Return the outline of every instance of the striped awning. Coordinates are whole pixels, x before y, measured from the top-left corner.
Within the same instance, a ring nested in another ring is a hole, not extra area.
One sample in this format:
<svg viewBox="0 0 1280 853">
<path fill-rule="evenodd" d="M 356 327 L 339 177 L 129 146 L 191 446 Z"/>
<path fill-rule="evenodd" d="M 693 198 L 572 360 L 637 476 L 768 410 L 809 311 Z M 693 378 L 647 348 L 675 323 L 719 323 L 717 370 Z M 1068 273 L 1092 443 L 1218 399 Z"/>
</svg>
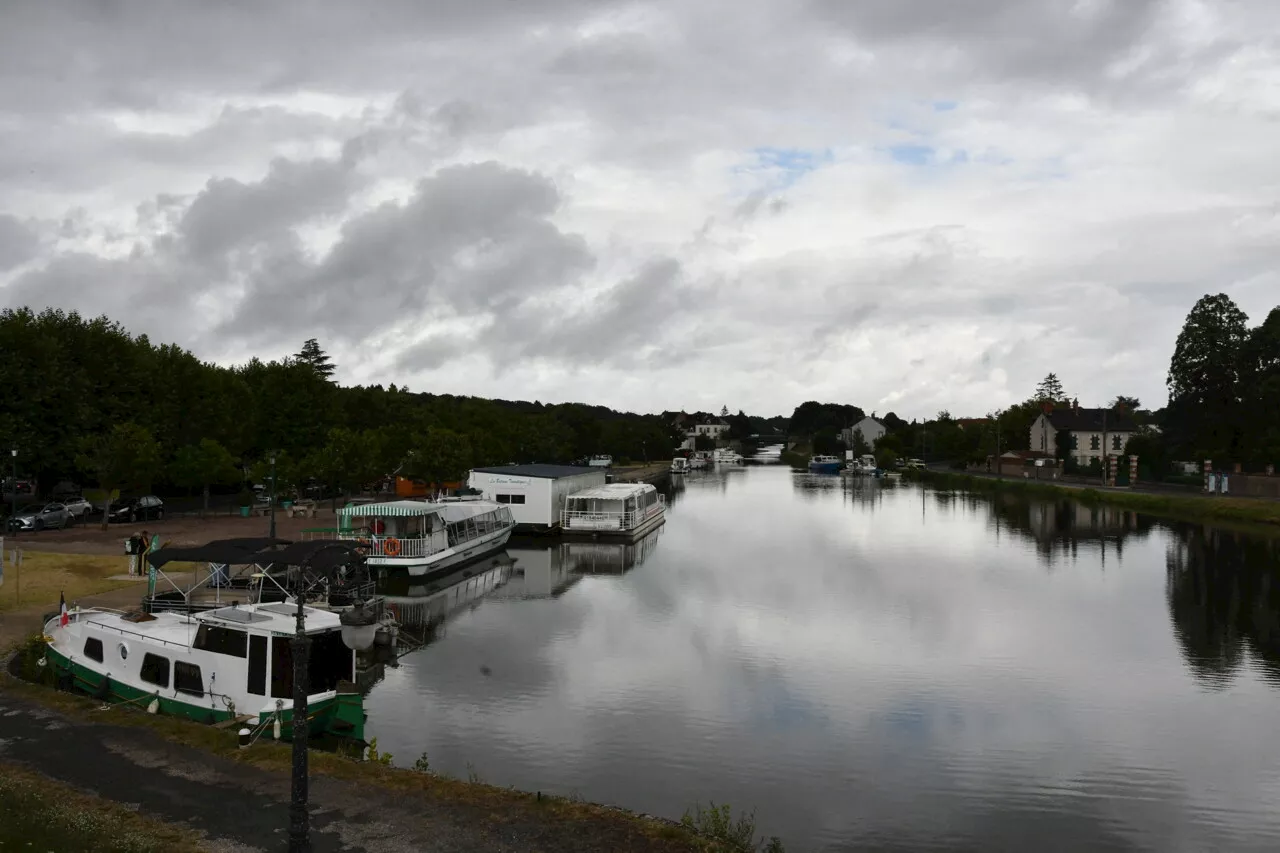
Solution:
<svg viewBox="0 0 1280 853">
<path fill-rule="evenodd" d="M 338 516 L 357 517 L 389 517 L 422 516 L 438 511 L 439 507 L 428 502 L 404 500 L 379 503 L 371 503 L 345 507 L 338 510 Z"/>
</svg>

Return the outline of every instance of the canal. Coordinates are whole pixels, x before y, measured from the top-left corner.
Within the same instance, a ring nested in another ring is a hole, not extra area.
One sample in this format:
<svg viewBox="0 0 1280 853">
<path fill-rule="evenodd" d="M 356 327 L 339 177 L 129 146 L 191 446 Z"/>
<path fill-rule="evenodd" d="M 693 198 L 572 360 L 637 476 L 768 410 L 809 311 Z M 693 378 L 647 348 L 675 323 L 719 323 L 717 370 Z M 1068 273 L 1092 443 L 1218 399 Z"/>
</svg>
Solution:
<svg viewBox="0 0 1280 853">
<path fill-rule="evenodd" d="M 756 810 L 758 827 L 795 850 L 1028 850 L 1273 851 L 1280 848 L 1280 586 L 1278 541 L 1200 525 L 1164 523 L 1103 506 L 935 491 L 910 484 L 794 474 L 779 465 L 692 474 L 670 494 L 666 527 L 637 545 L 516 542 L 503 555 L 435 585 L 393 589 L 405 624 L 433 639 L 388 669 L 368 697 L 369 731 L 405 767 L 425 752 L 433 770 L 504 786 L 570 795 L 676 818 L 697 800 Z"/>
</svg>

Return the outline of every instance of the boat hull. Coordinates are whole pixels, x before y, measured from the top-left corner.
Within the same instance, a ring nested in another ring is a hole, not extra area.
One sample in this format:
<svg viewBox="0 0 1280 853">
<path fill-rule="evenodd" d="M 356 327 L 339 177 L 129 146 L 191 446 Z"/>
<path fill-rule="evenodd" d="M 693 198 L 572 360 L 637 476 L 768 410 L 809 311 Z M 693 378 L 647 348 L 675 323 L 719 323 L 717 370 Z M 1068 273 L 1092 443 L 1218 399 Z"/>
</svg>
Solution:
<svg viewBox="0 0 1280 853">
<path fill-rule="evenodd" d="M 47 659 L 59 688 L 88 695 L 109 703 L 129 703 L 145 708 L 151 698 L 158 698 L 158 713 L 169 716 L 185 717 L 197 722 L 215 724 L 230 720 L 242 712 L 253 715 L 249 709 L 232 710 L 161 696 L 157 697 L 155 692 L 114 679 L 79 662 L 70 660 L 53 646 L 47 648 Z M 308 702 L 309 736 L 326 734 L 363 741 L 365 721 L 362 695 L 357 692 L 336 692 Z M 292 738 L 293 709 L 287 707 L 280 710 L 282 739 Z M 273 723 L 276 711 L 261 711 L 245 725 L 251 726 Z"/>
<path fill-rule="evenodd" d="M 837 461 L 829 463 L 818 463 L 810 462 L 808 467 L 809 473 L 832 474 L 838 474 L 841 468 L 841 463 Z"/>
<path fill-rule="evenodd" d="M 369 564 L 391 569 L 403 569 L 412 577 L 420 577 L 458 567 L 470 562 L 480 559 L 504 547 L 512 534 L 514 526 L 475 539 L 461 546 L 457 546 L 423 557 L 388 557 L 384 556 L 372 557 L 368 559 Z"/>
</svg>

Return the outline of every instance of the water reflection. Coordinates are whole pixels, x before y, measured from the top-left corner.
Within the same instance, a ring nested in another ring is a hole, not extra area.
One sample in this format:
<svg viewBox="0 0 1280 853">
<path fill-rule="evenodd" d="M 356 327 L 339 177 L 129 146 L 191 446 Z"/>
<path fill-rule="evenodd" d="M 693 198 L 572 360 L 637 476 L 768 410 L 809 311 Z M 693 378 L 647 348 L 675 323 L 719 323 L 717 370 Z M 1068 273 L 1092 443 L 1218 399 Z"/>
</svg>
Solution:
<svg viewBox="0 0 1280 853">
<path fill-rule="evenodd" d="M 463 610 L 477 605 L 481 599 L 506 585 L 512 577 L 514 561 L 507 553 L 501 552 L 440 577 L 428 579 L 412 578 L 401 572 L 387 572 L 379 580 L 378 591 L 385 596 L 388 607 L 403 627 L 419 640 L 430 641 L 440 635 L 447 621 Z"/>
<path fill-rule="evenodd" d="M 752 466 L 734 476 L 688 478 L 658 538 L 606 552 L 590 543 L 511 543 L 511 574 L 467 605 L 445 610 L 449 635 L 404 658 L 369 695 L 369 734 L 408 762 L 426 750 L 434 767 L 463 776 L 469 763 L 497 784 L 587 797 L 676 818 L 695 800 L 715 799 L 758 810 L 759 826 L 795 850 L 1050 850 L 1247 851 L 1280 849 L 1280 816 L 1273 807 L 1280 784 L 1280 746 L 1274 739 L 1277 601 L 1266 568 L 1278 558 L 1274 543 L 1058 502 L 934 492 L 916 486 L 794 474 L 781 466 Z M 1229 672 L 1230 690 L 1205 691 L 1203 683 L 1224 683 Z"/>
<path fill-rule="evenodd" d="M 1205 525 L 1179 524 L 1174 527 L 1177 537 L 1169 543 L 1166 556 L 1168 605 L 1178 641 L 1189 667 L 1206 687 L 1218 689 L 1227 687 L 1245 666 L 1256 665 L 1269 682 L 1280 687 L 1280 585 L 1275 577 L 1280 564 L 1280 539 L 1254 537 Z"/>
</svg>

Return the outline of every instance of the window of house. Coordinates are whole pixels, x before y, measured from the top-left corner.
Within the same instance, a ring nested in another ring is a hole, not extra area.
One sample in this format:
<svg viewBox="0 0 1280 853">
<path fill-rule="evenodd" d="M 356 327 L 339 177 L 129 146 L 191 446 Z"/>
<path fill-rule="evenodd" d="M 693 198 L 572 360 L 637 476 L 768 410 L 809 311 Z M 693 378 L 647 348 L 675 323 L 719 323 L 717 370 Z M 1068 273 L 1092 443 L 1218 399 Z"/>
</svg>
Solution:
<svg viewBox="0 0 1280 853">
<path fill-rule="evenodd" d="M 150 653 L 145 653 L 142 662 L 140 676 L 143 681 L 166 688 L 170 685 L 170 659 Z"/>
<path fill-rule="evenodd" d="M 1121 442 L 1122 438 L 1120 435 L 1112 435 L 1112 450 L 1120 451 L 1122 448 Z"/>
<path fill-rule="evenodd" d="M 201 671 L 198 666 L 184 662 L 179 661 L 174 663 L 174 690 L 194 696 L 204 696 L 204 691 Z"/>
<path fill-rule="evenodd" d="M 91 637 L 86 639 L 84 646 L 84 653 L 87 658 L 100 662 L 104 661 L 104 651 L 101 639 Z"/>
<path fill-rule="evenodd" d="M 1097 435 L 1092 435 L 1090 438 L 1090 449 L 1095 451 L 1100 449 L 1100 437 Z"/>
<path fill-rule="evenodd" d="M 1078 450 L 1079 446 L 1079 436 L 1075 434 L 1072 434 L 1070 444 L 1072 450 Z"/>
</svg>

